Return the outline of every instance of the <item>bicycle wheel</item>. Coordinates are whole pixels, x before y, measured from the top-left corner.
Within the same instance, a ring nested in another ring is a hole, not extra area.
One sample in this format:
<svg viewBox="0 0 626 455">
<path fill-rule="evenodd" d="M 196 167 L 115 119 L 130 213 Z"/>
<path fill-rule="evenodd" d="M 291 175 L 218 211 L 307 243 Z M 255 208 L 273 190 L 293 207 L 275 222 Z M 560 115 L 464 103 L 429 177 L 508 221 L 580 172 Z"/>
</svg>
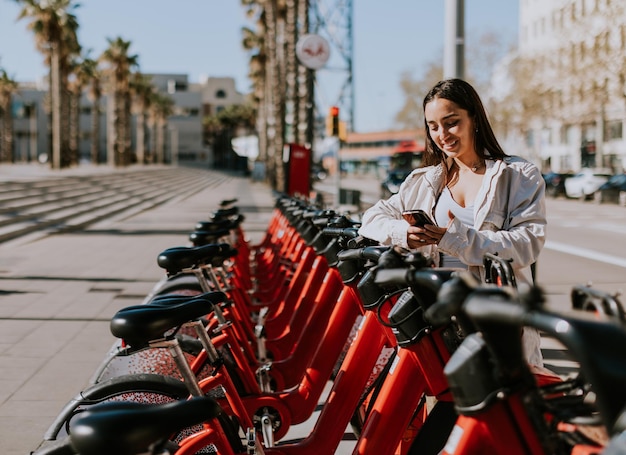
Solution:
<svg viewBox="0 0 626 455">
<path fill-rule="evenodd" d="M 67 438 L 70 432 L 70 425 L 73 418 L 90 407 L 100 403 L 115 401 L 130 401 L 144 403 L 165 403 L 177 400 L 187 399 L 189 395 L 187 388 L 183 382 L 171 377 L 152 374 L 139 374 L 116 377 L 93 385 L 78 394 L 66 405 L 45 434 L 44 441 L 59 440 Z M 243 448 L 238 425 L 234 418 L 223 413 L 218 418 L 233 448 L 236 452 Z M 201 426 L 181 430 L 178 434 L 171 438 L 175 443 L 199 430 Z M 207 450 L 198 453 L 212 453 L 210 446 Z"/>
<path fill-rule="evenodd" d="M 146 403 L 164 403 L 188 398 L 189 392 L 183 382 L 171 377 L 152 374 L 123 375 L 106 381 L 91 385 L 79 393 L 67 403 L 45 434 L 44 440 L 55 440 L 68 434 L 69 424 L 73 417 L 85 409 L 96 404 L 108 401 L 130 401 Z"/>
</svg>

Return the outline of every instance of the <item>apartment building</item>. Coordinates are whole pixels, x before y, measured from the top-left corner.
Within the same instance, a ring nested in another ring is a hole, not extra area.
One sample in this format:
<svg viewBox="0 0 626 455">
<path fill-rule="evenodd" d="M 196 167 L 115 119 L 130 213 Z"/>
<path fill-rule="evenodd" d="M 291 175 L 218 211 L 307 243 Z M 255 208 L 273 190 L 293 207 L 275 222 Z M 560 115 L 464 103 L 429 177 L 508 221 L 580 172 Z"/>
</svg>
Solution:
<svg viewBox="0 0 626 455">
<path fill-rule="evenodd" d="M 510 90 L 527 93 L 524 103 L 525 114 L 516 120 L 522 124 L 524 153 L 542 163 L 543 170 L 566 171 L 577 171 L 584 167 L 604 168 L 614 172 L 622 172 L 626 166 L 626 139 L 624 135 L 624 123 L 626 119 L 626 2 L 618 0 L 520 0 L 519 44 L 516 59 L 518 66 L 508 66 L 508 77 L 519 82 L 508 85 Z"/>
</svg>

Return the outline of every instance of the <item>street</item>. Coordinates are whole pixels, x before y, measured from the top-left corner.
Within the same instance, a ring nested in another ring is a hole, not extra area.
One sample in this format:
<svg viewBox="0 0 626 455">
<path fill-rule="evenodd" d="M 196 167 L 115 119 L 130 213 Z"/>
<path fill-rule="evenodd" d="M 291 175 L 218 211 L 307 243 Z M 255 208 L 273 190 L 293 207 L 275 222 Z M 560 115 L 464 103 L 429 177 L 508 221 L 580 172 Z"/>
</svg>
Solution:
<svg viewBox="0 0 626 455">
<path fill-rule="evenodd" d="M 621 292 L 625 284 L 626 270 L 626 207 L 609 204 L 596 204 L 592 202 L 581 202 L 576 200 L 556 199 L 547 199 L 548 222 L 548 233 L 546 245 L 539 261 L 538 271 L 539 283 L 554 291 L 568 292 L 568 288 L 574 284 L 591 284 L 599 289 L 612 292 Z"/>
</svg>

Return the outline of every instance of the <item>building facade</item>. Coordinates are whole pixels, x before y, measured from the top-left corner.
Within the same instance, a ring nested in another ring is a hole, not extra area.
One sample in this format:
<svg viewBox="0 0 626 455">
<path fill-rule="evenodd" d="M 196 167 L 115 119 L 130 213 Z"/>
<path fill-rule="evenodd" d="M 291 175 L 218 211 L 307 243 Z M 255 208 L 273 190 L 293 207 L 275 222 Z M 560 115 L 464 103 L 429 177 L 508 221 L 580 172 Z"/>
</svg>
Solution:
<svg viewBox="0 0 626 455">
<path fill-rule="evenodd" d="M 525 128 L 522 139 L 526 154 L 540 162 L 544 171 L 578 171 L 584 167 L 604 169 L 614 173 L 622 172 L 626 166 L 626 142 L 623 129 L 626 118 L 626 2 L 615 0 L 520 0 L 519 43 L 517 57 L 518 66 L 508 67 L 509 77 L 517 82 L 508 88 L 526 94 L 523 100 L 525 114 L 516 120 Z M 509 140 L 516 135 L 512 132 L 508 136 Z"/>
</svg>

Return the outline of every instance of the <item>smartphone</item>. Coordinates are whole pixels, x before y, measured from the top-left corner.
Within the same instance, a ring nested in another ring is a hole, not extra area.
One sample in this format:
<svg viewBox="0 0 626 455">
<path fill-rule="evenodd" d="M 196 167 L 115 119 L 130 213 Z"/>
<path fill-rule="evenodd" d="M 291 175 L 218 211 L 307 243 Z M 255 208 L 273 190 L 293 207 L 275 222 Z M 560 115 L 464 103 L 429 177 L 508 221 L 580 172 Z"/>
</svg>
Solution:
<svg viewBox="0 0 626 455">
<path fill-rule="evenodd" d="M 422 227 L 426 224 L 436 225 L 431 219 L 427 213 L 423 210 L 417 209 L 419 210 L 412 210 L 406 211 L 402 213 L 403 218 L 410 224 L 414 226 Z"/>
</svg>

